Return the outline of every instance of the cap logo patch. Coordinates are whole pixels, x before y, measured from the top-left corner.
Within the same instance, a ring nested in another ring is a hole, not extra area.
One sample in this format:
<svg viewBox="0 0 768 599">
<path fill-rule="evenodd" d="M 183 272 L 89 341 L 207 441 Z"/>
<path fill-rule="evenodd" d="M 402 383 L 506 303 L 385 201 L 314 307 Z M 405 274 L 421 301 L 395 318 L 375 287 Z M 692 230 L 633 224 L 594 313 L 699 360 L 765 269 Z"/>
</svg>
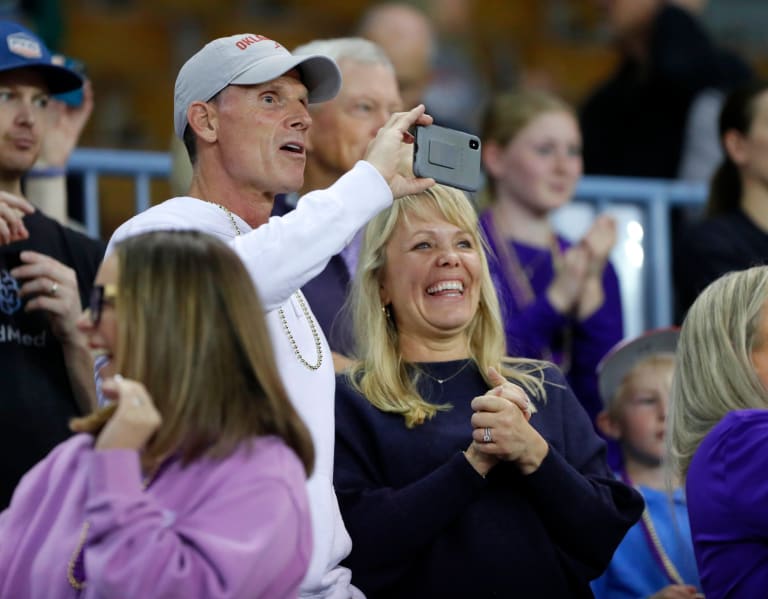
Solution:
<svg viewBox="0 0 768 599">
<path fill-rule="evenodd" d="M 255 35 L 249 35 L 244 37 L 240 39 L 236 42 L 236 46 L 241 50 L 245 50 L 249 46 L 256 43 L 263 41 L 269 41 L 274 43 L 274 47 L 278 48 L 282 46 L 280 44 L 262 35 L 257 34 Z"/>
<path fill-rule="evenodd" d="M 7 36 L 7 42 L 10 52 L 22 57 L 30 59 L 41 58 L 43 53 L 41 46 L 37 41 L 24 33 L 15 33 Z"/>
</svg>

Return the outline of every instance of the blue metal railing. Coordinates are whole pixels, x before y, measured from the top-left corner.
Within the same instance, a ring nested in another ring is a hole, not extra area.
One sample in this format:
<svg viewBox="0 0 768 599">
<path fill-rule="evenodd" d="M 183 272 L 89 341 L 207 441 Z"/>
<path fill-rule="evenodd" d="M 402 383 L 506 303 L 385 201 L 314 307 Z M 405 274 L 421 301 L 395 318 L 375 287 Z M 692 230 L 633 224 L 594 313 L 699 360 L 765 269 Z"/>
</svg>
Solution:
<svg viewBox="0 0 768 599">
<path fill-rule="evenodd" d="M 597 213 L 627 205 L 636 207 L 644 220 L 643 248 L 645 253 L 643 292 L 644 301 L 636 304 L 646 306 L 645 314 L 641 315 L 641 328 L 650 328 L 669 325 L 673 320 L 673 291 L 670 212 L 674 206 L 697 206 L 703 204 L 707 188 L 702 184 L 693 184 L 661 180 L 608 177 L 584 177 L 578 186 L 574 204 L 586 204 Z M 84 177 L 84 221 L 89 234 L 100 237 L 99 176 L 123 176 L 133 178 L 135 186 L 134 205 L 137 213 L 151 206 L 150 183 L 152 179 L 167 179 L 171 170 L 171 158 L 169 153 L 94 149 L 79 149 L 74 152 L 69 164 L 70 171 L 82 173 Z M 625 302 L 634 303 L 634 298 L 623 297 Z"/>
<path fill-rule="evenodd" d="M 151 205 L 150 188 L 151 178 L 167 179 L 171 170 L 171 155 L 164 152 L 149 152 L 83 148 L 75 150 L 68 164 L 70 172 L 81 173 L 84 179 L 84 223 L 89 234 L 95 237 L 100 237 L 99 177 L 106 175 L 123 176 L 133 178 L 135 185 L 135 213 L 141 212 Z"/>
<path fill-rule="evenodd" d="M 644 217 L 645 225 L 644 249 L 646 254 L 644 289 L 648 308 L 644 328 L 667 326 L 673 322 L 674 290 L 672 275 L 672 232 L 670 219 L 672 207 L 681 206 L 700 206 L 704 204 L 707 192 L 707 185 L 663 180 L 610 177 L 584 177 L 578 186 L 574 201 L 591 203 L 598 213 L 607 210 L 612 206 L 629 204 L 638 207 Z"/>
</svg>

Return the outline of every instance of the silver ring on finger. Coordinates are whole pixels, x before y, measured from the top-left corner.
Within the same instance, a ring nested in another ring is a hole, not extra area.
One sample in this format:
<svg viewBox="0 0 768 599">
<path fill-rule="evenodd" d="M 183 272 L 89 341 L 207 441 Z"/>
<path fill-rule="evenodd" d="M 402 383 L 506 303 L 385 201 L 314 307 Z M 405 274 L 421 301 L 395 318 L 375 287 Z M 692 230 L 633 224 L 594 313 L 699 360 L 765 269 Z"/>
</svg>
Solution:
<svg viewBox="0 0 768 599">
<path fill-rule="evenodd" d="M 59 286 L 58 282 L 54 281 L 51 286 L 49 291 L 49 295 L 54 296 L 56 296 L 59 288 Z"/>
<path fill-rule="evenodd" d="M 484 443 L 491 443 L 492 441 L 491 429 L 489 427 L 485 427 L 484 430 L 482 441 Z"/>
</svg>

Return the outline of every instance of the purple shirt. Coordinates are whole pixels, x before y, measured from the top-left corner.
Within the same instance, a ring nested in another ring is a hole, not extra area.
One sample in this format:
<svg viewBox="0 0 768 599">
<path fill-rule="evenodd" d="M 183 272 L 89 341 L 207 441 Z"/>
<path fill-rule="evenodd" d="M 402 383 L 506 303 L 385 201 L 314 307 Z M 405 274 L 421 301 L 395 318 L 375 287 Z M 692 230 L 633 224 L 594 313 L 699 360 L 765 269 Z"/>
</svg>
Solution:
<svg viewBox="0 0 768 599">
<path fill-rule="evenodd" d="M 768 590 L 768 470 L 768 410 L 737 410 L 728 414 L 706 435 L 693 457 L 686 480 L 689 517 L 695 552 L 703 589 L 707 599 L 715 599 L 726 596 L 733 599 L 765 597 Z"/>
<path fill-rule="evenodd" d="M 492 212 L 486 211 L 481 215 L 480 223 L 490 248 L 489 265 L 502 312 L 508 353 L 513 356 L 551 360 L 563 370 L 575 394 L 593 421 L 602 406 L 597 386 L 596 367 L 600 360 L 623 336 L 623 323 L 620 292 L 618 278 L 612 264 L 606 264 L 603 275 L 604 302 L 596 312 L 582 321 L 559 314 L 548 301 L 545 292 L 554 278 L 554 266 L 550 250 L 507 241 L 517 256 L 521 267 L 528 270 L 528 278 L 534 298 L 528 305 L 522 305 L 515 299 L 517 282 L 506 277 L 500 261 L 502 253 L 496 247 L 489 232 L 492 221 Z M 556 241 L 563 252 L 573 244 L 559 236 Z"/>
<path fill-rule="evenodd" d="M 145 491 L 137 452 L 130 450 L 94 451 L 91 435 L 79 435 L 58 446 L 21 480 L 9 508 L 0 515 L 0 597 L 52 599 L 83 597 L 145 598 L 149 597 L 276 598 L 295 597 L 308 566 L 312 544 L 304 471 L 295 454 L 274 436 L 256 439 L 222 460 L 200 459 L 183 467 L 178 460 L 167 460 Z M 76 553 L 85 520 L 91 522 L 83 549 L 86 589 L 80 594 L 68 583 L 68 564 Z"/>
</svg>

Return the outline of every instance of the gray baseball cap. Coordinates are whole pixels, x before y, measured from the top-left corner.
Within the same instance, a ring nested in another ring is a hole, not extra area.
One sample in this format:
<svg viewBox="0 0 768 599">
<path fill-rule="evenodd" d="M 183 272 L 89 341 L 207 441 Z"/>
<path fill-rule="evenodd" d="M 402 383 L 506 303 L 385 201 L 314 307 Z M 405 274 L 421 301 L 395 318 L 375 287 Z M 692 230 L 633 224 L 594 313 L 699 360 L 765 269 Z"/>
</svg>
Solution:
<svg viewBox="0 0 768 599">
<path fill-rule="evenodd" d="M 649 331 L 635 338 L 620 342 L 613 347 L 598 364 L 597 369 L 599 392 L 604 406 L 608 405 L 612 400 L 617 389 L 631 369 L 641 361 L 654 354 L 675 354 L 680 332 L 679 327 L 668 327 Z"/>
<path fill-rule="evenodd" d="M 217 39 L 210 42 L 189 59 L 180 70 L 175 83 L 174 102 L 174 129 L 177 136 L 182 139 L 187 123 L 187 110 L 191 103 L 197 101 L 208 101 L 230 84 L 248 85 L 264 83 L 277 78 L 295 68 L 299 70 L 302 81 L 308 90 L 308 102 L 315 103 L 331 99 L 338 93 L 341 85 L 341 74 L 334 60 L 326 56 L 316 55 L 294 56 L 280 44 L 262 35 L 246 33 Z"/>
</svg>

